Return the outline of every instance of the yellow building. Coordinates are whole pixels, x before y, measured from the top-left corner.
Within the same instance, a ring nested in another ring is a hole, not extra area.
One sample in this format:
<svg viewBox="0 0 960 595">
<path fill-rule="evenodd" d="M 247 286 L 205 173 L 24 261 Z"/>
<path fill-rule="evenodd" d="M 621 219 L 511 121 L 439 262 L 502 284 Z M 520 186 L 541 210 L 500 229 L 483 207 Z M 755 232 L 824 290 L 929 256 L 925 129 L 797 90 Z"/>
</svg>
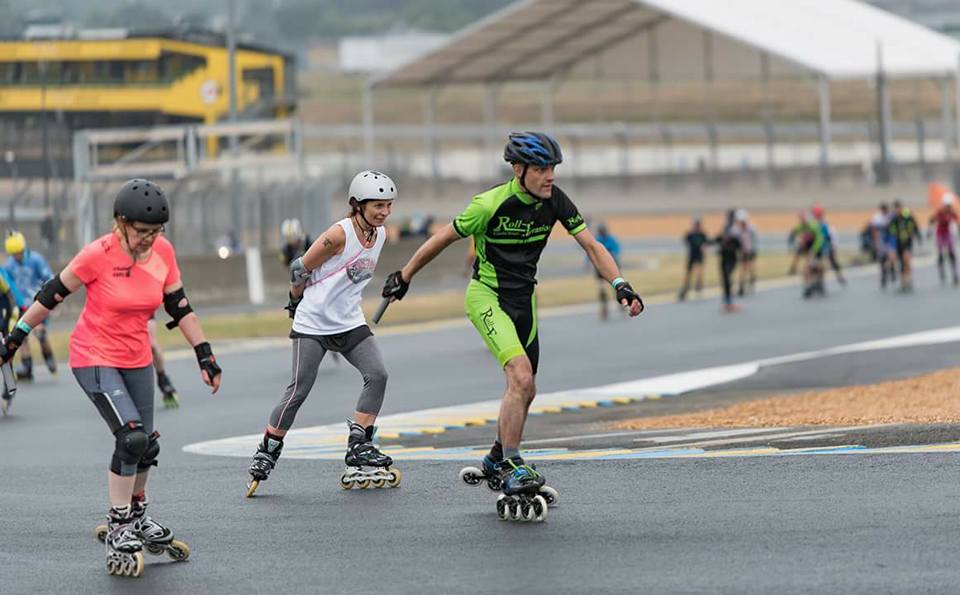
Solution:
<svg viewBox="0 0 960 595">
<path fill-rule="evenodd" d="M 229 112 L 229 94 L 228 53 L 223 36 L 205 32 L 158 34 L 121 33 L 105 39 L 0 40 L 0 118 L 15 121 L 35 116 L 42 111 L 58 113 L 69 128 L 149 125 L 192 122 L 213 123 L 226 117 Z M 285 117 L 295 108 L 295 86 L 293 58 L 279 51 L 247 44 L 237 44 L 237 111 L 242 115 L 260 118 Z"/>
</svg>

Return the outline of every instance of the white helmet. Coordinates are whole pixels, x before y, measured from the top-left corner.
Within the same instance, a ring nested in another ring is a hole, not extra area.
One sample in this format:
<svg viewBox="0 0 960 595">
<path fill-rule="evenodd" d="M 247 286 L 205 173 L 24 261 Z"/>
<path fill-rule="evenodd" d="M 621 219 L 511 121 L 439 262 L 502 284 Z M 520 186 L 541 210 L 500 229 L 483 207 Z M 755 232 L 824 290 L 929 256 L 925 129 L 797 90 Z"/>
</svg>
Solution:
<svg viewBox="0 0 960 595">
<path fill-rule="evenodd" d="M 303 234 L 301 224 L 297 218 L 290 219 L 285 219 L 281 225 L 281 233 L 284 238 L 288 240 L 299 239 Z"/>
<path fill-rule="evenodd" d="M 748 213 L 744 208 L 740 208 L 735 211 L 735 220 L 739 222 L 744 222 L 748 220 Z"/>
<path fill-rule="evenodd" d="M 354 177 L 349 187 L 348 195 L 349 199 L 355 199 L 359 202 L 370 200 L 394 200 L 397 195 L 396 185 L 389 176 L 380 172 L 371 170 L 367 170 L 359 173 Z"/>
<path fill-rule="evenodd" d="M 942 206 L 950 206 L 954 203 L 956 198 L 954 194 L 950 192 L 947 192 L 942 195 L 941 200 Z"/>
</svg>

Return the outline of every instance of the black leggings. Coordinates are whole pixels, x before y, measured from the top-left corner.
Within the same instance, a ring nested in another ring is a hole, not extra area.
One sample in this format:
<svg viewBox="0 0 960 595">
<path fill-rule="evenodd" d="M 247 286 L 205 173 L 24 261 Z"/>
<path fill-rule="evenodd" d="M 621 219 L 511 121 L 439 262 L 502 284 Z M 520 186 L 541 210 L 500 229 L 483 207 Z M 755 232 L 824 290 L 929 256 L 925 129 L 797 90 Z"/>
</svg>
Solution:
<svg viewBox="0 0 960 595">
<path fill-rule="evenodd" d="M 723 290 L 723 300 L 724 304 L 732 304 L 732 283 L 731 278 L 736 265 L 736 257 L 721 254 L 720 269 L 721 279 Z"/>
</svg>

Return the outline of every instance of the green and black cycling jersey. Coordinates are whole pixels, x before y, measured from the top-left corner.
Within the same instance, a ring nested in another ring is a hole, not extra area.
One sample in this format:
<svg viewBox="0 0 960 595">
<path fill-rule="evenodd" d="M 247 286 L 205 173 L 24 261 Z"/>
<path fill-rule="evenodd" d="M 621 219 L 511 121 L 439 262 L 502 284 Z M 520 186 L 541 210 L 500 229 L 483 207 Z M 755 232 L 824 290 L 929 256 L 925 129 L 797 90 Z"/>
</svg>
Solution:
<svg viewBox="0 0 960 595">
<path fill-rule="evenodd" d="M 900 213 L 892 217 L 888 227 L 888 231 L 891 236 L 897 240 L 898 247 L 902 247 L 911 248 L 914 237 L 920 238 L 919 226 L 909 210 L 905 208 Z"/>
<path fill-rule="evenodd" d="M 530 291 L 536 283 L 537 264 L 555 223 L 559 221 L 571 235 L 576 235 L 586 228 L 583 218 L 574 204 L 562 190 L 554 185 L 550 199 L 539 199 L 526 192 L 515 178 L 475 197 L 463 212 L 454 219 L 453 228 L 462 237 L 473 236 L 476 250 L 473 278 L 495 290 L 514 291 Z"/>
</svg>

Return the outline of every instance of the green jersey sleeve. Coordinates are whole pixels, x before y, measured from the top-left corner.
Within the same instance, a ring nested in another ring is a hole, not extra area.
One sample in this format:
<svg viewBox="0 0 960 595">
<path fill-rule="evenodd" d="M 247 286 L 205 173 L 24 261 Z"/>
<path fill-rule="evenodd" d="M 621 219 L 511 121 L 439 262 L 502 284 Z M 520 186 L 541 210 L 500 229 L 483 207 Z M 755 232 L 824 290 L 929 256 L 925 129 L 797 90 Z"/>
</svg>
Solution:
<svg viewBox="0 0 960 595">
<path fill-rule="evenodd" d="M 551 197 L 558 219 L 570 235 L 575 235 L 586 229 L 586 225 L 582 216 L 572 201 L 563 191 L 554 186 L 553 196 Z"/>
<path fill-rule="evenodd" d="M 471 202 L 452 222 L 455 231 L 462 237 L 466 237 L 482 233 L 485 231 L 493 213 L 488 200 L 486 200 L 484 195 L 480 195 L 473 198 Z"/>
</svg>

